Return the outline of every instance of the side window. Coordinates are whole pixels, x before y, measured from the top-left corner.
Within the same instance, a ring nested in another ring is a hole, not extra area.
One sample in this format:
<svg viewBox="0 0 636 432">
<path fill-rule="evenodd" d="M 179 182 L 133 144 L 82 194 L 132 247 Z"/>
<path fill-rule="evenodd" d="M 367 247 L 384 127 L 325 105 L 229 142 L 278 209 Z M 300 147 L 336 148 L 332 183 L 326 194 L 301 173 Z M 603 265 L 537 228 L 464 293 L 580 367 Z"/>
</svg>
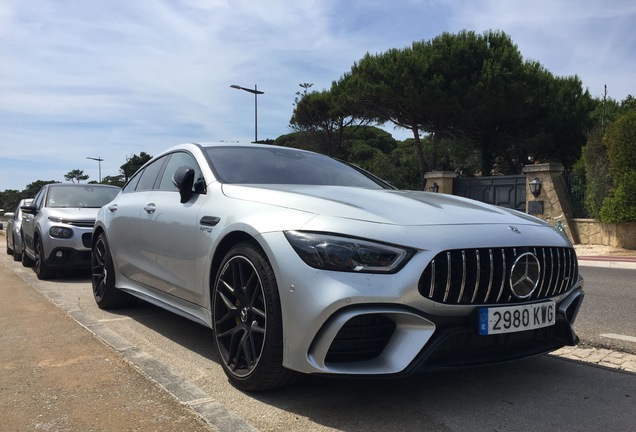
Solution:
<svg viewBox="0 0 636 432">
<path fill-rule="evenodd" d="M 141 174 L 139 181 L 135 190 L 137 191 L 152 190 L 157 180 L 158 175 L 167 159 L 166 157 L 162 157 L 154 162 L 147 166 Z"/>
<path fill-rule="evenodd" d="M 202 177 L 201 171 L 193 156 L 191 154 L 183 152 L 176 152 L 171 155 L 169 160 L 163 173 L 159 187 L 160 190 L 169 191 L 177 191 L 177 190 L 172 181 L 173 174 L 180 166 L 187 166 L 193 168 L 195 171 L 195 178 L 193 188 L 193 192 L 203 192 L 204 183 Z"/>
<path fill-rule="evenodd" d="M 135 174 L 122 189 L 124 193 L 134 192 L 140 179 L 143 172 L 141 171 Z"/>
<path fill-rule="evenodd" d="M 43 187 L 38 193 L 35 198 L 33 202 L 34 206 L 39 209 L 42 208 L 45 194 L 45 190 Z"/>
</svg>

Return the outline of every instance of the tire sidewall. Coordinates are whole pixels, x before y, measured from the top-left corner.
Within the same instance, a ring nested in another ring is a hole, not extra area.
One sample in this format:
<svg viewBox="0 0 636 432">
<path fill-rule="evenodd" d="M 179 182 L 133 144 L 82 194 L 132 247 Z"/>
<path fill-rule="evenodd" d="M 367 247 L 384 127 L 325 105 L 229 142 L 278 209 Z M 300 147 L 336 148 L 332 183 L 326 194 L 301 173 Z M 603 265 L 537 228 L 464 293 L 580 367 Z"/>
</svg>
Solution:
<svg viewBox="0 0 636 432">
<path fill-rule="evenodd" d="M 257 271 L 262 287 L 266 309 L 266 331 L 260 359 L 254 368 L 248 375 L 241 377 L 235 375 L 228 368 L 220 354 L 221 349 L 215 336 L 215 346 L 219 353 L 221 365 L 229 379 L 237 388 L 248 391 L 261 389 L 260 383 L 268 379 L 274 369 L 282 369 L 282 323 L 280 303 L 278 289 L 273 270 L 263 251 L 255 244 L 248 242 L 242 242 L 231 248 L 224 257 L 215 277 L 211 298 L 212 324 L 213 332 L 216 332 L 215 306 L 217 299 L 217 288 L 223 269 L 230 260 L 236 257 L 241 257 L 248 260 Z"/>
</svg>

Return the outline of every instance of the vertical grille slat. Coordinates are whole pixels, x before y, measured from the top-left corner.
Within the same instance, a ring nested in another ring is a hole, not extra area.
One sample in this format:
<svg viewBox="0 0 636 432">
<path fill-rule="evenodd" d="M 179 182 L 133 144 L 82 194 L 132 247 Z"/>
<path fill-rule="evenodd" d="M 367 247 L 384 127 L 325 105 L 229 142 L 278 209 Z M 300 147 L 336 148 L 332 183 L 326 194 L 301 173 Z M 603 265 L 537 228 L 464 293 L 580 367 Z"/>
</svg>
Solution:
<svg viewBox="0 0 636 432">
<path fill-rule="evenodd" d="M 506 259 L 505 249 L 501 249 L 502 253 L 502 260 L 503 270 L 501 276 L 502 279 L 501 282 L 499 293 L 496 299 L 496 302 L 499 302 L 503 293 L 505 283 L 506 283 L 507 276 L 507 272 Z"/>
<path fill-rule="evenodd" d="M 452 270 L 452 266 L 451 253 L 450 251 L 446 253 L 447 263 L 447 270 L 446 285 L 444 297 L 444 302 L 445 304 L 447 300 L 449 295 L 451 284 L 452 274 L 451 276 Z"/>
<path fill-rule="evenodd" d="M 462 250 L 461 252 L 462 258 L 462 278 L 460 290 L 458 298 L 457 303 L 461 303 L 465 288 L 466 283 L 467 269 L 466 256 L 466 252 Z"/>
<path fill-rule="evenodd" d="M 536 257 L 541 271 L 537 287 L 528 299 L 539 300 L 563 294 L 573 287 L 578 279 L 578 265 L 576 255 L 572 248 L 558 247 L 532 246 L 534 247 L 463 249 L 442 251 L 432 259 L 420 278 L 419 289 L 421 295 L 436 302 L 452 305 L 511 304 L 522 301 L 512 292 L 510 284 L 510 273 L 516 258 L 531 251 Z"/>
<path fill-rule="evenodd" d="M 429 298 L 434 298 L 435 288 L 435 274 L 436 270 L 435 265 L 435 260 L 434 258 L 431 262 L 430 266 L 431 270 L 431 280 L 430 285 Z"/>
<path fill-rule="evenodd" d="M 476 265 L 475 284 L 472 297 L 471 298 L 471 304 L 473 304 L 474 303 L 478 293 L 481 275 L 481 265 L 480 254 L 478 249 L 475 250 L 476 261 Z"/>
<path fill-rule="evenodd" d="M 483 302 L 487 302 L 491 292 L 492 288 L 494 273 L 494 262 L 492 249 L 488 249 L 489 257 L 489 279 L 487 291 Z"/>
</svg>

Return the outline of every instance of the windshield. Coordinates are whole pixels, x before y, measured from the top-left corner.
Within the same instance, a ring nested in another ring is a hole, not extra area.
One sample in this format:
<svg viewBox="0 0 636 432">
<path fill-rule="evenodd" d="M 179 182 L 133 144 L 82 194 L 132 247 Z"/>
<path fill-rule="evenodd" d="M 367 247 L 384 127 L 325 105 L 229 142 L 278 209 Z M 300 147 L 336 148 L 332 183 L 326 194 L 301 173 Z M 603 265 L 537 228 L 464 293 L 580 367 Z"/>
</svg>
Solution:
<svg viewBox="0 0 636 432">
<path fill-rule="evenodd" d="M 84 186 L 54 186 L 49 189 L 46 206 L 54 208 L 63 208 L 67 207 L 80 208 L 99 208 L 113 200 L 118 193 L 120 189 L 115 187 L 93 186 L 88 185 Z"/>
<path fill-rule="evenodd" d="M 347 186 L 379 189 L 390 187 L 381 180 L 371 175 L 339 161 L 323 155 L 292 149 L 277 147 L 209 147 L 205 149 L 212 163 L 212 168 L 221 182 L 239 184 L 289 184 Z"/>
</svg>

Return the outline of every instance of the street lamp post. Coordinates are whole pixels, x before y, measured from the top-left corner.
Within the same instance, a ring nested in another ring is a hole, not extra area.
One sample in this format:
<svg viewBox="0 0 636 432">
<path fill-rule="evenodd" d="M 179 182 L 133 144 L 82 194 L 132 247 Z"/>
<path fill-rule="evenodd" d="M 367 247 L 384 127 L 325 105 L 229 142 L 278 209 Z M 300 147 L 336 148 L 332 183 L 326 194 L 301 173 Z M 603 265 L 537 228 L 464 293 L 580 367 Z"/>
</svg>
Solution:
<svg viewBox="0 0 636 432">
<path fill-rule="evenodd" d="M 257 86 L 255 84 L 254 89 L 252 89 L 243 87 L 236 85 L 232 85 L 229 87 L 236 89 L 242 90 L 254 94 L 255 98 L 255 143 L 258 142 L 257 135 L 257 98 L 259 94 L 264 94 L 264 92 L 260 91 L 257 90 Z"/>
<path fill-rule="evenodd" d="M 87 157 L 87 159 L 98 161 L 99 177 L 99 183 L 101 183 L 101 162 L 104 160 L 100 157 L 95 158 L 91 157 Z"/>
</svg>

